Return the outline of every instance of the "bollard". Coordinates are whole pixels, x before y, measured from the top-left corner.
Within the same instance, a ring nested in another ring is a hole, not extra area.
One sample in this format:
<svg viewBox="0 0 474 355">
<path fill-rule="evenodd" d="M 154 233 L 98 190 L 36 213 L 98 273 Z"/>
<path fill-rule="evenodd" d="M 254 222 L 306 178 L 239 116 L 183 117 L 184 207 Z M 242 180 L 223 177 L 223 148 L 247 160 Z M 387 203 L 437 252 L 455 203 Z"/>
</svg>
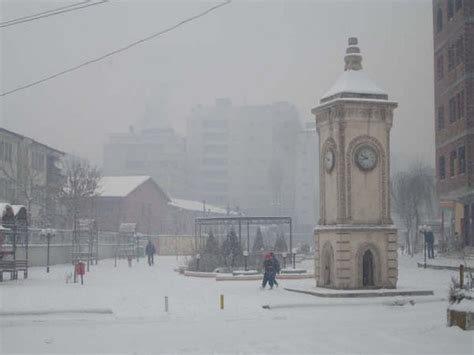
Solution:
<svg viewBox="0 0 474 355">
<path fill-rule="evenodd" d="M 222 293 L 220 296 L 220 309 L 223 310 L 224 308 L 224 296 Z"/>
<path fill-rule="evenodd" d="M 165 312 L 168 312 L 169 307 L 168 306 L 168 296 L 165 296 Z"/>
<path fill-rule="evenodd" d="M 461 264 L 459 269 L 460 275 L 460 289 L 463 289 L 464 285 L 464 265 Z"/>
</svg>

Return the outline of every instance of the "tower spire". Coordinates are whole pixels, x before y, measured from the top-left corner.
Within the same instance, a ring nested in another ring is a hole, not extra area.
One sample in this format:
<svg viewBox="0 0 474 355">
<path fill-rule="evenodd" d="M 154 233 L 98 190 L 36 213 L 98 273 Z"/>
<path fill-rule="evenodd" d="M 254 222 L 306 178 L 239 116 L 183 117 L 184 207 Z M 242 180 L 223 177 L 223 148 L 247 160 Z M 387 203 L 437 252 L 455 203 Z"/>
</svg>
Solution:
<svg viewBox="0 0 474 355">
<path fill-rule="evenodd" d="M 362 55 L 360 54 L 360 50 L 358 46 L 357 47 L 358 41 L 359 40 L 355 37 L 350 37 L 348 40 L 348 47 L 346 50 L 346 54 L 344 58 L 345 62 L 345 66 L 344 71 L 351 70 L 361 70 L 362 68 Z"/>
</svg>

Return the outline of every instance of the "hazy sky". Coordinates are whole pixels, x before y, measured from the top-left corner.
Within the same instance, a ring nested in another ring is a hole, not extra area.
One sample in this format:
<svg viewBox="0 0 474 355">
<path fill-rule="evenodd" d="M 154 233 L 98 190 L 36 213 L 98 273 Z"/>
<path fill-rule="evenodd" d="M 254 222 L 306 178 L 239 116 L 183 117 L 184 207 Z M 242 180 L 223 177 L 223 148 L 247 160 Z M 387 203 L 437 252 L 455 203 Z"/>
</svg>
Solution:
<svg viewBox="0 0 474 355">
<path fill-rule="evenodd" d="M 234 104 L 267 104 L 279 101 L 290 101 L 298 107 L 302 121 L 314 120 L 310 111 L 343 70 L 343 56 L 349 36 L 357 36 L 363 56 L 363 66 L 373 80 L 389 93 L 389 98 L 399 102 L 392 132 L 392 148 L 395 164 L 401 164 L 407 157 L 424 159 L 432 163 L 434 159 L 432 17 L 431 0 L 391 1 L 387 0 L 339 1 L 235 1 L 231 4 L 163 36 L 114 57 L 38 86 L 0 98 L 1 125 L 60 149 L 81 155 L 101 164 L 102 146 L 109 133 L 124 131 L 143 117 L 147 109 L 158 119 L 167 120 L 184 136 L 186 118 L 190 109 L 197 104 L 212 105 L 216 97 L 230 97 Z M 0 29 L 1 91 L 5 91 L 91 59 L 172 25 L 219 2 L 201 1 L 126 1 L 113 0 L 105 4 L 23 24 Z M 0 0 L 2 21 L 54 8 L 71 2 L 39 0 Z"/>
</svg>

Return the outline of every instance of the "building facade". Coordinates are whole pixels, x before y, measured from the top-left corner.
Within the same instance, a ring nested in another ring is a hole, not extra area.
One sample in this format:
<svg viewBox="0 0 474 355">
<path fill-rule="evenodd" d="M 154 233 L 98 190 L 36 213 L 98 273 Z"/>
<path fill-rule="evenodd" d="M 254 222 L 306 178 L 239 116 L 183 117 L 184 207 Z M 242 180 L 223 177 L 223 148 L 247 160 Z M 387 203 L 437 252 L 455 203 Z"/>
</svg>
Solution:
<svg viewBox="0 0 474 355">
<path fill-rule="evenodd" d="M 233 106 L 229 99 L 217 99 L 215 107 L 197 107 L 192 111 L 188 121 L 188 135 L 187 139 L 189 168 L 192 182 L 193 199 L 237 209 L 248 215 L 295 215 L 295 184 L 296 150 L 298 133 L 301 129 L 296 108 L 291 104 L 282 102 L 271 105 L 253 106 Z"/>
<path fill-rule="evenodd" d="M 433 0 L 435 86 L 435 111 L 437 182 L 437 189 L 444 208 L 442 225 L 454 225 L 456 219 L 460 219 L 460 230 L 463 246 L 474 246 L 474 2 L 465 0 Z M 449 208 L 450 202 L 462 205 L 462 208 Z M 461 210 L 461 216 L 456 216 L 459 212 Z"/>
<path fill-rule="evenodd" d="M 123 223 L 136 223 L 138 232 L 148 235 L 156 235 L 164 232 L 168 230 L 169 218 L 168 204 L 171 200 L 150 176 L 105 176 L 100 179 L 98 187 L 98 195 L 95 199 L 96 213 L 96 217 L 99 230 L 104 231 L 119 232 L 119 226 Z"/>
<path fill-rule="evenodd" d="M 126 176 L 135 175 L 150 175 L 168 194 L 183 198 L 189 197 L 189 192 L 187 180 L 188 179 L 186 167 L 186 148 L 185 139 L 178 136 L 172 128 L 166 127 L 144 129 L 137 133 L 131 128 L 129 133 L 110 135 L 108 141 L 104 147 L 103 170 L 104 175 Z"/>
<path fill-rule="evenodd" d="M 30 223 L 34 226 L 58 226 L 62 223 L 61 210 L 57 197 L 57 188 L 61 185 L 62 178 L 60 162 L 65 153 L 30 138 L 5 129 L 0 128 L 0 200 L 12 204 L 24 205 L 27 209 L 30 217 Z"/>
</svg>

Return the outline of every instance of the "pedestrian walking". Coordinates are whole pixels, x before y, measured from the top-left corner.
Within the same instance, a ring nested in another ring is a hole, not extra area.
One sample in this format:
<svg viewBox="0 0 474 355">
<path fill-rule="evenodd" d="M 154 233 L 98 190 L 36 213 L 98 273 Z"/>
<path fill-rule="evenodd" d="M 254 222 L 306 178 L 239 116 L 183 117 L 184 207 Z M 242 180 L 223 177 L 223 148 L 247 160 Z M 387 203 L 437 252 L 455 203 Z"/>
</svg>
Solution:
<svg viewBox="0 0 474 355">
<path fill-rule="evenodd" d="M 156 249 L 152 242 L 149 240 L 146 246 L 145 250 L 146 256 L 147 254 L 148 262 L 149 266 L 154 265 L 154 254 L 156 253 Z"/>
<path fill-rule="evenodd" d="M 425 240 L 427 244 L 427 248 L 428 258 L 430 259 L 434 259 L 434 235 L 430 227 L 428 227 L 425 233 Z"/>
<path fill-rule="evenodd" d="M 273 265 L 273 270 L 274 268 L 272 275 L 271 275 L 273 283 L 275 286 L 279 287 L 279 285 L 277 281 L 276 280 L 276 275 L 280 273 L 281 269 L 280 264 L 278 260 L 273 252 L 269 252 L 272 257 Z"/>
<path fill-rule="evenodd" d="M 274 274 L 274 264 L 273 259 L 270 253 L 269 253 L 265 255 L 265 258 L 263 264 L 263 268 L 264 274 L 262 282 L 262 289 L 264 289 L 268 283 L 270 287 L 270 289 L 272 289 L 274 285 L 273 272 Z"/>
</svg>

